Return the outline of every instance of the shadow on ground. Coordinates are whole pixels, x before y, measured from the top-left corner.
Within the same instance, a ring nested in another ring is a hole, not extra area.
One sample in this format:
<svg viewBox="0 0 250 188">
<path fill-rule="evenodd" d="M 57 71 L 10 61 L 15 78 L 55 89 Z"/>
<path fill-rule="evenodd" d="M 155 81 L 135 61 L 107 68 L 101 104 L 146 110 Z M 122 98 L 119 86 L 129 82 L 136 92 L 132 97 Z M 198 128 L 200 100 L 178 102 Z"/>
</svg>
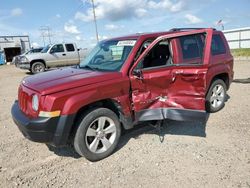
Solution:
<svg viewBox="0 0 250 188">
<path fill-rule="evenodd" d="M 71 157 L 77 159 L 81 157 L 78 153 L 76 153 L 73 147 L 73 146 L 70 145 L 70 146 L 59 147 L 57 148 L 50 145 L 47 145 L 48 149 L 54 153 L 55 154 L 59 156 L 67 157 Z"/>
<path fill-rule="evenodd" d="M 133 129 L 124 131 L 122 136 L 121 137 L 120 142 L 118 145 L 117 151 L 119 150 L 128 143 L 131 138 L 137 139 L 138 138 L 143 134 L 153 134 L 159 137 L 159 142 L 164 142 L 165 137 L 168 135 L 180 135 L 189 136 L 206 137 L 206 124 L 209 117 L 208 113 L 206 119 L 204 122 L 190 122 L 182 121 L 164 120 L 160 129 L 159 128 L 158 123 L 160 122 L 156 122 L 150 123 L 152 122 L 147 122 L 141 123 L 137 125 Z"/>
<path fill-rule="evenodd" d="M 250 84 L 250 78 L 246 78 L 244 79 L 234 79 L 233 82 L 236 83 L 246 84 Z"/>
<path fill-rule="evenodd" d="M 27 74 L 25 75 L 35 75 L 31 72 L 29 71 L 25 73 Z"/>
<path fill-rule="evenodd" d="M 128 130 L 123 130 L 122 133 L 118 146 L 115 152 L 116 152 L 123 148 L 129 141 L 132 138 L 136 139 L 140 137 L 140 135 L 147 134 L 153 134 L 159 137 L 159 142 L 164 142 L 164 138 L 168 135 L 184 135 L 189 136 L 206 137 L 206 123 L 209 117 L 208 113 L 206 119 L 204 122 L 188 122 L 180 121 L 166 120 L 162 121 L 146 122 L 142 122 L 137 125 L 132 129 Z M 56 155 L 61 156 L 68 157 L 79 158 L 81 157 L 77 154 L 72 146 L 67 146 L 58 148 L 52 147 L 54 146 L 47 145 L 50 151 L 54 152 Z"/>
</svg>

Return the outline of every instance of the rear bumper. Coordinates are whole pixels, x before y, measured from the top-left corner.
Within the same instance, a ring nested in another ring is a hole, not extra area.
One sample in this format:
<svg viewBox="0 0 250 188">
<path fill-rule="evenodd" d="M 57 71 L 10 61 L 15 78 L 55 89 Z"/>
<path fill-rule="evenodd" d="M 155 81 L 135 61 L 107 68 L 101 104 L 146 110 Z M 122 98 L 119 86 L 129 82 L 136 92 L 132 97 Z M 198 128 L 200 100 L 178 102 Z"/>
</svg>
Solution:
<svg viewBox="0 0 250 188">
<path fill-rule="evenodd" d="M 50 118 L 44 117 L 40 117 L 33 119 L 28 118 L 20 109 L 18 104 L 17 101 L 13 104 L 11 111 L 13 120 L 18 127 L 19 129 L 26 138 L 34 142 L 47 143 L 54 146 L 61 146 L 67 144 L 68 139 L 71 128 L 73 124 L 73 121 L 75 116 L 74 115 L 62 116 Z"/>
</svg>

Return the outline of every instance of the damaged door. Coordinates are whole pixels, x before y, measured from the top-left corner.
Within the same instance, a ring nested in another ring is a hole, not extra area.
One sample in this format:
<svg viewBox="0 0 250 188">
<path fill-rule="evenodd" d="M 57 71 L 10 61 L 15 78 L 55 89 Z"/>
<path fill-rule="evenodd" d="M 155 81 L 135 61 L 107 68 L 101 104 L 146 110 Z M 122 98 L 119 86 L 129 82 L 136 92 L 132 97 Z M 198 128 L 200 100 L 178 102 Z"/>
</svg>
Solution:
<svg viewBox="0 0 250 188">
<path fill-rule="evenodd" d="M 130 73 L 130 78 L 131 82 L 133 107 L 136 120 L 140 121 L 166 119 L 181 120 L 185 121 L 188 120 L 204 120 L 206 115 L 205 110 L 205 104 L 207 64 L 209 57 L 204 55 L 211 52 L 210 51 L 211 36 L 212 30 L 208 29 L 197 32 L 184 32 L 180 34 L 173 34 L 167 37 L 161 37 L 155 40 L 137 60 Z"/>
</svg>

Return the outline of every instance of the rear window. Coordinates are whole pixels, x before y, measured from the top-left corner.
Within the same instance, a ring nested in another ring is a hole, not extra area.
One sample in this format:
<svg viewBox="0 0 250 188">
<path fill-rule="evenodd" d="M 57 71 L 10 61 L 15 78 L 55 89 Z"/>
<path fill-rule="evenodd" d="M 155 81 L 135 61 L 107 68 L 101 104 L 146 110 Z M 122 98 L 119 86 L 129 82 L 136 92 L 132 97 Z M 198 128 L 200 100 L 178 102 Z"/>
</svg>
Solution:
<svg viewBox="0 0 250 188">
<path fill-rule="evenodd" d="M 211 47 L 212 55 L 217 55 L 224 54 L 226 53 L 226 49 L 223 41 L 220 35 L 218 34 L 214 34 L 212 38 L 212 43 Z"/>
<path fill-rule="evenodd" d="M 182 51 L 183 59 L 184 60 L 198 58 L 202 58 L 204 45 L 204 40 L 202 39 L 202 35 L 198 34 L 200 35 L 192 35 L 188 36 L 180 37 L 180 42 Z"/>
<path fill-rule="evenodd" d="M 75 51 L 74 46 L 73 44 L 66 44 L 65 47 L 66 45 L 66 50 L 69 52 Z"/>
</svg>

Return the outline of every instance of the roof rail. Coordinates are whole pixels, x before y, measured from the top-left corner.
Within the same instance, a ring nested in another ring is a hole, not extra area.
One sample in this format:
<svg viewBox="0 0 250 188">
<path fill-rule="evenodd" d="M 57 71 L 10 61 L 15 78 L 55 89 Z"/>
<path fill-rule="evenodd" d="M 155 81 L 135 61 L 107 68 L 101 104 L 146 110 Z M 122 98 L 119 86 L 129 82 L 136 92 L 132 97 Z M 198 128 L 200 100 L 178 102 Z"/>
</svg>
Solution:
<svg viewBox="0 0 250 188">
<path fill-rule="evenodd" d="M 208 28 L 173 28 L 169 30 L 172 31 L 180 31 L 193 30 L 206 29 Z M 215 28 L 211 28 L 211 29 L 216 30 Z"/>
</svg>

